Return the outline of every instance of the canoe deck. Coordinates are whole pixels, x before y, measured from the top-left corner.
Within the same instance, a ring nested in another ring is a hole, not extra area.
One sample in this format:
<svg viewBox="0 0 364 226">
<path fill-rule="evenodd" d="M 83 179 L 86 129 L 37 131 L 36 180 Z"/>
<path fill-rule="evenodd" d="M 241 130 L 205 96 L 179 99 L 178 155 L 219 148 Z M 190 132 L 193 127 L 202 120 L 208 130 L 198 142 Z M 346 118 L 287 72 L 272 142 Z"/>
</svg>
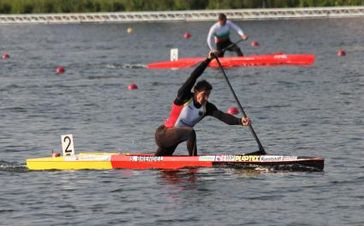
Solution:
<svg viewBox="0 0 364 226">
<path fill-rule="evenodd" d="M 212 155 L 190 156 L 155 156 L 151 154 L 132 154 L 110 153 L 82 153 L 72 156 L 51 157 L 27 159 L 26 163 L 28 170 L 96 170 L 119 169 L 167 169 L 198 168 L 203 167 L 216 168 L 220 167 L 229 168 L 252 169 L 284 170 L 293 171 L 322 171 L 324 168 L 324 159 L 320 157 L 292 156 L 270 155 Z"/>
</svg>

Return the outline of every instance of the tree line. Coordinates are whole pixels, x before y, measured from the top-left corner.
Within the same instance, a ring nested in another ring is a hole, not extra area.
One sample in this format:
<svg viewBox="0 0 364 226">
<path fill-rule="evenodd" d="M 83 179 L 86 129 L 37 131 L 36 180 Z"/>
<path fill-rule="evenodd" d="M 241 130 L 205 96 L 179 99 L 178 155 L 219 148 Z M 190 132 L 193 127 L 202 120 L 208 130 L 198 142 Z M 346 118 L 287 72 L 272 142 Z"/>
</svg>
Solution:
<svg viewBox="0 0 364 226">
<path fill-rule="evenodd" d="M 75 13 L 98 12 L 150 11 L 192 10 L 215 9 L 232 9 L 255 8 L 279 8 L 302 7 L 317 7 L 340 6 L 364 6 L 364 0 L 0 0 L 0 14 L 20 14 L 43 13 Z"/>
</svg>

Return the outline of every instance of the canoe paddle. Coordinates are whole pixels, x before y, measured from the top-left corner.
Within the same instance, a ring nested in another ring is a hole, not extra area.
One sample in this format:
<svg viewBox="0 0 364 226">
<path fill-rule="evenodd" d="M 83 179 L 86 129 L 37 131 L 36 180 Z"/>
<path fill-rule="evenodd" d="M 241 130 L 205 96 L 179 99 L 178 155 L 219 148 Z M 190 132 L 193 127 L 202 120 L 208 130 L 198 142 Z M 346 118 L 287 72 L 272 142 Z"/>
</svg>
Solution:
<svg viewBox="0 0 364 226">
<path fill-rule="evenodd" d="M 242 41 L 247 40 L 245 39 L 239 39 L 239 40 L 233 43 L 232 43 L 225 48 L 220 51 L 223 53 L 227 50 L 235 45 L 236 45 Z"/>
<path fill-rule="evenodd" d="M 215 58 L 223 75 L 238 105 L 244 117 L 247 117 L 247 115 L 244 110 L 230 82 L 220 61 L 219 60 L 218 56 L 214 53 Z M 249 155 L 259 154 L 260 155 L 265 155 L 266 153 L 262 145 L 253 128 L 251 124 L 249 126 L 251 133 L 255 139 L 258 145 L 259 149 L 259 151 L 249 153 Z M 240 41 L 239 39 L 238 43 Z"/>
</svg>

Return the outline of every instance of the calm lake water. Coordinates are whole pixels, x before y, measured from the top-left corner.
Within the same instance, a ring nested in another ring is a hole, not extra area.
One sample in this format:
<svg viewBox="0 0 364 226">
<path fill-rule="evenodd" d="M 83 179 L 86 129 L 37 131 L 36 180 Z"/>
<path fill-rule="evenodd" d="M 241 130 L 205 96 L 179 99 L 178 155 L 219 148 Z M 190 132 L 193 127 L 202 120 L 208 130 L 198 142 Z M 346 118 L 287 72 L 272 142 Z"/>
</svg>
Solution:
<svg viewBox="0 0 364 226">
<path fill-rule="evenodd" d="M 0 27 L 0 52 L 9 52 L 11 59 L 0 61 L 0 128 L 0 204 L 0 225 L 244 225 L 364 225 L 364 168 L 363 164 L 364 134 L 364 25 L 363 18 L 353 19 L 340 19 L 238 22 L 251 39 L 239 45 L 246 55 L 276 52 L 299 53 L 312 53 L 316 55 L 315 65 L 308 67 L 262 67 L 230 69 L 226 71 L 241 102 L 253 122 L 254 129 L 267 151 L 274 154 L 318 156 L 325 157 L 325 171 L 320 173 L 274 172 L 259 172 L 230 169 L 203 169 L 172 171 L 151 170 L 61 171 L 29 172 L 24 166 L 26 158 L 50 156 L 51 152 L 60 150 L 60 135 L 72 133 L 74 137 L 76 151 L 137 152 L 155 152 L 154 131 L 167 116 L 176 91 L 192 70 L 149 70 L 144 67 L 151 62 L 169 59 L 169 49 L 180 48 L 180 57 L 203 56 L 207 54 L 206 36 L 211 22 L 181 23 L 92 24 L 70 25 L 6 25 Z M 257 146 L 248 129 L 237 126 L 228 126 L 212 118 L 205 118 L 197 127 L 199 154 L 243 153 L 257 150 Z M 208 69 L 203 77 L 211 82 L 214 88 L 209 100 L 223 110 L 236 105 L 220 71 Z M 64 75 L 55 75 L 54 70 L 60 64 L 67 70 Z M 138 90 L 128 91 L 127 86 L 134 81 L 139 86 Z M 340 47 L 347 51 L 345 58 L 335 56 Z M 176 150 L 178 154 L 187 154 L 184 143 Z M 250 47 L 251 40 L 258 40 L 260 48 Z M 183 32 L 191 32 L 192 39 L 183 39 Z M 128 26 L 133 28 L 133 34 L 126 33 Z"/>
</svg>

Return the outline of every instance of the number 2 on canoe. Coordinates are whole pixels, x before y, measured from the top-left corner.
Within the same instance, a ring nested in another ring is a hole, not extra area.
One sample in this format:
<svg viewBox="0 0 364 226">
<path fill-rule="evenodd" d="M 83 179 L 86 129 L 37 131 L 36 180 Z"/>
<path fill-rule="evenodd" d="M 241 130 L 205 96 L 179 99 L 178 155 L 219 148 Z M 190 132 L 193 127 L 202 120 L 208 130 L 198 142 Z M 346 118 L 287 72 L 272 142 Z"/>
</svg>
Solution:
<svg viewBox="0 0 364 226">
<path fill-rule="evenodd" d="M 62 149 L 63 156 L 71 156 L 75 155 L 74 144 L 73 140 L 73 136 L 72 134 L 68 134 L 66 135 L 61 135 L 61 139 Z"/>
</svg>

